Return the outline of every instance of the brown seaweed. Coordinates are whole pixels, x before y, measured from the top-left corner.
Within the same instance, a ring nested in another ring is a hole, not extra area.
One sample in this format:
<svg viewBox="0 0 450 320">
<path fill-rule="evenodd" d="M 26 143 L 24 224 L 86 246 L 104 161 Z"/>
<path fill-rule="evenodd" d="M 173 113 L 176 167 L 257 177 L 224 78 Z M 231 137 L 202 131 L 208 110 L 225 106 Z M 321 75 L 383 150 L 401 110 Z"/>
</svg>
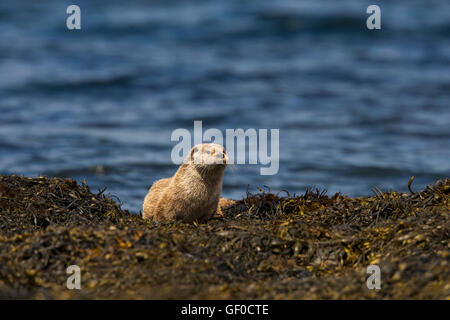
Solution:
<svg viewBox="0 0 450 320">
<path fill-rule="evenodd" d="M 145 221 L 138 215 L 122 209 L 113 198 L 104 195 L 104 190 L 93 194 L 85 183 L 80 184 L 70 179 L 38 177 L 0 176 L 0 298 L 68 298 L 205 299 L 363 299 L 367 298 L 390 299 L 450 299 L 449 237 L 450 179 L 440 180 L 419 192 L 412 192 L 410 180 L 408 193 L 374 191 L 374 196 L 352 198 L 339 194 L 329 196 L 318 190 L 309 190 L 302 195 L 282 196 L 263 191 L 254 195 L 250 194 L 230 207 L 223 209 L 223 217 L 203 223 L 157 223 Z M 376 263 L 381 269 L 381 290 L 368 290 L 366 267 Z M 74 264 L 81 267 L 81 290 L 68 290 L 66 268 Z"/>
</svg>

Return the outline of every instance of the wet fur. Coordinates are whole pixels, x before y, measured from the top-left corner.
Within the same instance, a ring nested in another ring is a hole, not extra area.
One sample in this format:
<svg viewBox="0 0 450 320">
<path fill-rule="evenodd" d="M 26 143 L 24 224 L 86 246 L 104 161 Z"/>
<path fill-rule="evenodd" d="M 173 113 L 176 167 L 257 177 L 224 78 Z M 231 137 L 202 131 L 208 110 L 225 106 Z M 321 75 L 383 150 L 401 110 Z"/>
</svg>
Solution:
<svg viewBox="0 0 450 320">
<path fill-rule="evenodd" d="M 185 161 L 178 169 L 173 177 L 159 180 L 153 184 L 144 200 L 143 209 L 143 218 L 158 221 L 167 221 L 180 220 L 186 222 L 192 222 L 196 220 L 200 222 L 206 221 L 217 213 L 221 215 L 220 206 L 218 211 L 219 199 L 221 208 L 232 204 L 233 200 L 221 199 L 222 183 L 224 172 L 226 165 L 226 159 L 224 164 L 200 165 L 193 164 L 195 157 L 208 157 L 209 155 L 205 154 L 205 150 L 210 150 L 211 156 L 221 152 L 225 153 L 223 147 L 215 144 L 202 144 L 194 147 Z M 224 158 L 227 159 L 226 154 Z"/>
</svg>

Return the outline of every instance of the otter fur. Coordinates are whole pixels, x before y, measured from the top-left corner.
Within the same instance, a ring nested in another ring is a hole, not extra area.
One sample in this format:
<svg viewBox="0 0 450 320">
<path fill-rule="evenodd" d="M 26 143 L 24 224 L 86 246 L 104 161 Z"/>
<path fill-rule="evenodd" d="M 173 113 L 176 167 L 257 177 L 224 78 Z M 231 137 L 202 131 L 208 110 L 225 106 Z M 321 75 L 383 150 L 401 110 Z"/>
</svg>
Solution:
<svg viewBox="0 0 450 320">
<path fill-rule="evenodd" d="M 191 149 L 189 154 L 172 177 L 159 180 L 153 184 L 145 198 L 143 205 L 143 218 L 158 221 L 169 221 L 180 220 L 184 222 L 191 222 L 196 221 L 203 222 L 208 220 L 216 214 L 221 214 L 219 203 L 222 207 L 230 205 L 235 201 L 227 199 L 220 198 L 224 173 L 228 160 L 225 150 L 222 145 L 212 144 L 200 144 L 195 146 Z"/>
</svg>

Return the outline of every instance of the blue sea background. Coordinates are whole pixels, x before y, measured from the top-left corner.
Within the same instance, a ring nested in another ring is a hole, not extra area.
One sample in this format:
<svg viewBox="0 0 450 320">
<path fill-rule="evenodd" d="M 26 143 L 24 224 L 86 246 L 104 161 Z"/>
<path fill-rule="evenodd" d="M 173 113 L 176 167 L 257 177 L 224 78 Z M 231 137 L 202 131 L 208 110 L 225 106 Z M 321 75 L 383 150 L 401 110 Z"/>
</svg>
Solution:
<svg viewBox="0 0 450 320">
<path fill-rule="evenodd" d="M 170 158 L 172 148 L 171 133 L 178 128 L 193 129 L 193 120 L 202 120 L 204 128 L 280 129 L 280 168 L 277 175 L 261 177 L 258 165 L 237 165 L 226 171 L 223 196 L 239 199 L 265 185 L 275 192 L 283 190 L 298 194 L 313 186 L 352 196 L 372 194 L 372 189 L 407 191 L 409 176 L 416 176 L 413 188 L 418 190 L 437 179 L 450 177 L 450 0 L 373 1 L 329 0 L 265 0 L 99 1 L 75 0 L 12 1 L 2 0 L 0 4 L 0 174 L 43 175 L 74 178 L 79 181 L 86 180 L 93 191 L 107 187 L 107 192 L 120 198 L 125 208 L 138 213 L 147 190 L 156 179 L 172 175 L 176 169 Z M 71 31 L 66 28 L 66 9 L 71 3 L 81 6 L 82 31 Z M 367 8 L 371 3 L 381 6 L 382 29 L 371 31 L 366 28 Z"/>
</svg>

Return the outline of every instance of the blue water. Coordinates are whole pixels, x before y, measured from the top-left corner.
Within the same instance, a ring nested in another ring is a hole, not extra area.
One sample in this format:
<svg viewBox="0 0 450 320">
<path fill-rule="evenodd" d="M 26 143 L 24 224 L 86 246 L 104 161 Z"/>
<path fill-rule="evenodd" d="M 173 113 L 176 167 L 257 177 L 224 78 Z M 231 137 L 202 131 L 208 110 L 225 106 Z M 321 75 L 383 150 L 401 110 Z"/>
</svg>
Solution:
<svg viewBox="0 0 450 320">
<path fill-rule="evenodd" d="M 170 162 L 170 152 L 175 143 L 170 140 L 171 132 L 178 128 L 193 129 L 193 120 L 202 120 L 204 128 L 276 128 L 280 129 L 280 170 L 276 176 L 259 176 L 259 166 L 237 165 L 226 171 L 223 194 L 239 200 L 248 191 L 267 185 L 275 192 L 282 190 L 298 193 L 314 186 L 353 196 L 371 194 L 371 188 L 406 190 L 409 176 L 416 175 L 413 188 L 419 189 L 439 178 L 450 177 L 450 1 L 376 1 L 382 12 L 382 31 L 369 31 L 366 27 L 366 9 L 373 1 L 219 0 L 147 1 L 75 0 L 14 1 L 0 0 L 0 174 L 47 175 L 85 179 L 94 191 L 107 186 L 110 193 L 118 196 L 125 207 L 137 212 L 148 189 L 154 180 L 172 175 L 177 167 Z M 78 3 L 82 12 L 82 31 L 69 31 L 66 27 L 66 7 Z"/>
</svg>

